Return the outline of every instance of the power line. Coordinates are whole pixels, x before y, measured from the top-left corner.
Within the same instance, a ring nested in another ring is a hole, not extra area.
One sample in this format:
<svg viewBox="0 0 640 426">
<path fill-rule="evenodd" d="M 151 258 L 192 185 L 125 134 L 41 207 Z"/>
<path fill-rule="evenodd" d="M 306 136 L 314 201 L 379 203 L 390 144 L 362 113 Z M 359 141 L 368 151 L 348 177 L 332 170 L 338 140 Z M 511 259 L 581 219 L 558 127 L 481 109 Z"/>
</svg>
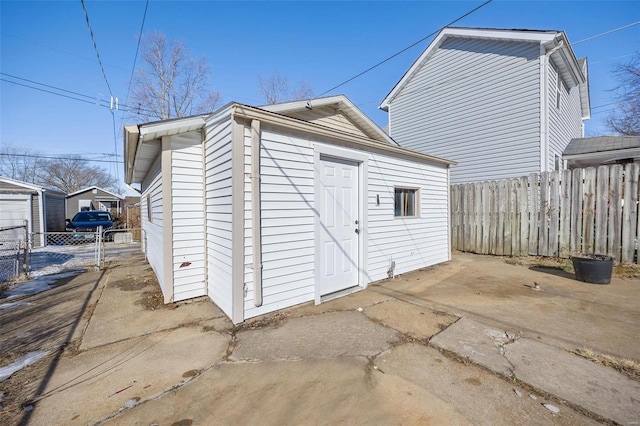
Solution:
<svg viewBox="0 0 640 426">
<path fill-rule="evenodd" d="M 11 75 L 4 73 L 0 73 L 0 74 L 35 84 L 53 89 L 59 91 L 56 92 L 25 84 L 3 78 L 0 78 L 0 80 L 20 86 L 71 99 L 86 103 L 88 103 L 111 109 L 110 100 L 104 100 L 97 97 L 75 92 L 65 89 L 16 76 Z M 153 111 L 139 107 L 134 107 L 124 104 L 119 104 L 119 110 L 126 112 L 135 110 L 152 114 Z M 80 99 L 73 96 L 69 96 L 58 92 L 64 92 L 73 94 L 90 99 L 94 99 L 92 101 L 85 99 Z"/>
<path fill-rule="evenodd" d="M 109 108 L 109 105 L 101 105 L 98 103 L 84 99 L 80 99 L 72 96 L 65 95 L 61 93 L 51 91 L 36 87 L 31 86 L 2 78 L 0 78 L 0 81 L 2 81 L 16 85 L 36 90 L 43 92 L 52 94 L 70 99 L 103 107 Z M 97 100 L 97 102 L 102 102 L 104 101 Z"/>
<path fill-rule="evenodd" d="M 16 79 L 39 85 L 50 88 L 60 91 L 80 96 L 85 97 L 91 99 L 95 99 L 95 97 L 90 96 L 86 95 L 76 92 L 60 88 L 50 85 L 42 83 L 37 82 L 35 81 L 13 75 L 2 72 L 0 72 L 0 75 L 2 75 Z"/>
<path fill-rule="evenodd" d="M 85 15 L 86 21 L 90 34 L 97 57 L 98 62 L 100 66 L 105 82 L 108 88 L 109 92 L 112 97 L 114 96 L 107 78 L 99 53 L 96 42 L 90 22 L 87 9 L 84 0 L 80 0 L 82 5 L 83 10 Z"/>
<path fill-rule="evenodd" d="M 125 99 L 125 104 L 127 103 L 133 79 L 138 55 L 142 38 L 142 35 L 149 3 L 149 0 L 147 0 L 146 3 L 144 12 L 140 29 L 139 34 L 138 41 L 134 58 L 130 79 Z"/>
<path fill-rule="evenodd" d="M 396 57 L 419 44 L 436 34 L 444 28 L 452 25 L 473 13 L 491 2 L 493 0 L 487 0 L 487 1 L 449 23 L 412 44 L 370 67 L 345 81 L 318 95 L 320 97 L 354 80 Z"/>
<path fill-rule="evenodd" d="M 0 156 L 20 157 L 31 158 L 35 158 L 51 160 L 58 160 L 79 161 L 88 162 L 109 163 L 111 164 L 115 162 L 120 163 L 125 163 L 121 160 L 109 160 L 93 159 L 82 157 L 77 157 L 69 156 L 71 157 L 61 156 L 52 156 L 33 154 L 2 153 L 0 153 Z"/>
<path fill-rule="evenodd" d="M 624 26 L 613 29 L 584 39 L 571 43 L 573 45 L 577 44 L 597 38 L 606 35 L 637 25 L 640 24 L 640 20 L 635 22 L 631 23 Z"/>
</svg>

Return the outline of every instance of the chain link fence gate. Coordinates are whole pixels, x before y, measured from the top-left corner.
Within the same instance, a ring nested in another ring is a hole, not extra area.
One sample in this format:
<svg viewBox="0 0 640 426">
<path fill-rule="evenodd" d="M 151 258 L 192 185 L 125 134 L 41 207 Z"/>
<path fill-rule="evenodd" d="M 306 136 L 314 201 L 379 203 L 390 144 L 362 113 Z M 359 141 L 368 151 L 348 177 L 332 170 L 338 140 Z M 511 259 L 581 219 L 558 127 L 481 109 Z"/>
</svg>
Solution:
<svg viewBox="0 0 640 426">
<path fill-rule="evenodd" d="M 145 253 L 146 258 L 146 234 L 141 228 L 125 228 L 123 229 L 111 229 L 104 231 L 98 251 L 98 269 L 104 268 L 106 261 L 113 259 L 125 257 L 130 257 L 134 254 Z"/>
</svg>

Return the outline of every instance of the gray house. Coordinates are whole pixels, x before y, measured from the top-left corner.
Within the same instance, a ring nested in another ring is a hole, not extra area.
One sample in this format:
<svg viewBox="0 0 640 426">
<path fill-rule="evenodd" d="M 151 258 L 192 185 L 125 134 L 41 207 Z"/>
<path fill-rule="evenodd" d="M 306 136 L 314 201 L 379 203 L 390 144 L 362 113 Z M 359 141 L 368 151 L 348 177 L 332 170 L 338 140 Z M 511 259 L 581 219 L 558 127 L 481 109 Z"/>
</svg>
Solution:
<svg viewBox="0 0 640 426">
<path fill-rule="evenodd" d="M 600 137 L 580 138 L 572 139 L 564 151 L 563 159 L 565 168 L 574 169 L 574 168 L 595 167 L 600 165 L 625 164 L 633 162 L 640 163 L 640 136 L 598 136 Z"/>
<path fill-rule="evenodd" d="M 0 176 L 0 229 L 23 225 L 24 221 L 27 220 L 29 233 L 41 234 L 47 232 L 60 232 L 65 230 L 65 196 L 63 192 Z M 3 240 L 24 238 L 21 230 L 9 230 L 2 233 Z M 42 245 L 42 240 L 38 235 L 34 240 L 35 245 Z"/>
<path fill-rule="evenodd" d="M 563 31 L 508 30 L 465 28 L 444 28 L 385 98 L 380 107 L 389 113 L 389 135 L 403 147 L 455 160 L 460 163 L 450 171 L 452 184 L 515 177 L 562 168 L 562 154 L 572 138 L 583 137 L 583 120 L 590 118 L 590 111 L 586 59 L 577 59 Z"/>
<path fill-rule="evenodd" d="M 91 210 L 101 210 L 110 211 L 114 216 L 119 217 L 122 212 L 124 197 L 96 186 L 91 186 L 67 195 L 66 198 L 66 210 L 67 218 L 72 218 L 77 212 Z"/>
</svg>

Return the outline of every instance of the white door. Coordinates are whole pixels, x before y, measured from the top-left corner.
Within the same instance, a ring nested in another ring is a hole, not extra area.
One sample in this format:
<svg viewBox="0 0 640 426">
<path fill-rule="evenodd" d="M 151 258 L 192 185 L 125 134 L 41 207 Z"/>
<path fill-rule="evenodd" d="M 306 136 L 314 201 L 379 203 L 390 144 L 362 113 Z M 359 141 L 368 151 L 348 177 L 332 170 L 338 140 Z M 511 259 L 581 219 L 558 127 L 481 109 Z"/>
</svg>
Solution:
<svg viewBox="0 0 640 426">
<path fill-rule="evenodd" d="M 320 245 L 321 249 L 320 258 L 320 269 L 317 273 L 321 296 L 358 285 L 359 268 L 358 261 L 359 257 L 358 190 L 358 163 L 336 159 L 321 157 L 320 162 L 320 185 L 318 197 L 318 209 L 320 217 Z"/>
</svg>

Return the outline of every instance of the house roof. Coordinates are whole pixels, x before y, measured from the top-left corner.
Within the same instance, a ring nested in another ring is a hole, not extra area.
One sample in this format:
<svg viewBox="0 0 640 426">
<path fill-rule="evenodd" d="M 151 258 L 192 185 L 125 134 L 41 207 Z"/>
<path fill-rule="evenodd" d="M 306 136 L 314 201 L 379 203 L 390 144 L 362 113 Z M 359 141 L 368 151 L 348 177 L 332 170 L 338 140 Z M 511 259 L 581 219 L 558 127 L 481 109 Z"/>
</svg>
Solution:
<svg viewBox="0 0 640 426">
<path fill-rule="evenodd" d="M 13 179 L 6 177 L 0 176 L 0 182 L 3 182 L 24 188 L 31 191 L 43 191 L 55 193 L 64 194 L 64 192 L 57 189 L 48 188 L 29 183 Z M 0 188 L 1 190 L 1 185 Z"/>
<path fill-rule="evenodd" d="M 66 198 L 68 198 L 88 191 L 96 189 L 106 193 L 115 197 L 119 199 L 124 200 L 124 196 L 119 195 L 99 187 L 94 185 L 74 192 L 66 195 Z"/>
<path fill-rule="evenodd" d="M 640 149 L 640 136 L 598 136 L 600 137 L 580 138 L 576 138 L 572 139 L 565 149 L 564 152 L 564 157 L 593 153 L 608 152 L 614 153 L 617 151 L 622 151 L 632 149 Z"/>
<path fill-rule="evenodd" d="M 163 136 L 179 135 L 183 138 L 201 138 L 200 131 L 205 125 L 229 114 L 248 119 L 258 119 L 273 124 L 341 140 L 362 148 L 374 149 L 406 155 L 421 161 L 428 161 L 448 165 L 458 164 L 456 162 L 401 148 L 344 96 L 340 95 L 310 101 L 313 107 L 323 105 L 337 105 L 346 108 L 352 118 L 367 131 L 366 136 L 361 136 L 341 131 L 316 123 L 285 115 L 289 113 L 306 108 L 306 100 L 275 105 L 259 108 L 237 103 L 230 103 L 211 114 L 155 122 L 124 127 L 125 183 L 141 182 L 148 172 L 162 149 L 161 140 Z"/>
<path fill-rule="evenodd" d="M 393 100 L 427 60 L 431 58 L 443 43 L 450 38 L 471 38 L 493 40 L 504 40 L 520 42 L 536 42 L 543 45 L 547 53 L 553 58 L 565 80 L 579 86 L 581 102 L 582 119 L 590 118 L 590 111 L 586 57 L 579 61 L 576 57 L 564 32 L 552 30 L 506 29 L 445 27 L 439 33 L 408 70 L 380 104 L 379 108 L 386 111 Z"/>
<path fill-rule="evenodd" d="M 257 108 L 286 115 L 300 111 L 310 110 L 328 106 L 343 114 L 353 122 L 370 138 L 394 145 L 399 145 L 376 124 L 344 95 L 340 94 L 334 96 L 297 101 L 287 102 L 261 106 Z"/>
</svg>

